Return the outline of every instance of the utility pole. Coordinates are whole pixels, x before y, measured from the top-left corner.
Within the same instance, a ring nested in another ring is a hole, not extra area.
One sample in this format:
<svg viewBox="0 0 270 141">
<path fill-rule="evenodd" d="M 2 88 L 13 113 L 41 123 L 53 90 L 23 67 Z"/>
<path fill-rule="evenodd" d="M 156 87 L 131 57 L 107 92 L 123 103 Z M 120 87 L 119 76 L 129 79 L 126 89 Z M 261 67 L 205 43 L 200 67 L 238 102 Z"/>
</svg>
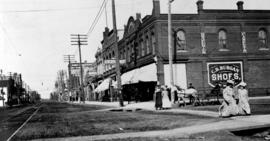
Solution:
<svg viewBox="0 0 270 141">
<path fill-rule="evenodd" d="M 69 99 L 70 101 L 71 91 L 72 78 L 71 73 L 71 63 L 74 62 L 75 58 L 75 55 L 64 55 L 64 62 L 68 63 L 68 76 L 69 80 L 68 78 L 68 85 L 69 95 Z"/>
<path fill-rule="evenodd" d="M 79 47 L 79 52 L 80 68 L 80 91 L 78 101 L 81 102 L 81 93 L 84 97 L 84 92 L 83 87 L 84 83 L 83 82 L 83 70 L 82 65 L 81 50 L 81 46 L 83 45 L 87 45 L 87 35 L 79 34 L 71 34 L 71 40 L 72 44 L 70 45 L 75 45 Z"/>
<path fill-rule="evenodd" d="M 172 0 L 168 0 L 168 44 L 169 60 L 169 64 L 170 78 L 170 82 L 171 86 L 174 86 L 173 73 L 172 57 L 172 43 L 171 45 L 172 38 L 171 40 L 172 35 L 171 30 L 172 32 L 171 15 L 171 3 L 174 1 Z"/>
<path fill-rule="evenodd" d="M 122 88 L 121 82 L 120 69 L 119 55 L 118 48 L 118 43 L 117 30 L 116 19 L 115 4 L 115 0 L 112 0 L 112 14 L 113 24 L 114 40 L 115 55 L 116 57 L 116 73 L 117 85 L 117 89 L 119 101 L 119 104 L 122 108 L 124 105 L 123 101 Z"/>
</svg>

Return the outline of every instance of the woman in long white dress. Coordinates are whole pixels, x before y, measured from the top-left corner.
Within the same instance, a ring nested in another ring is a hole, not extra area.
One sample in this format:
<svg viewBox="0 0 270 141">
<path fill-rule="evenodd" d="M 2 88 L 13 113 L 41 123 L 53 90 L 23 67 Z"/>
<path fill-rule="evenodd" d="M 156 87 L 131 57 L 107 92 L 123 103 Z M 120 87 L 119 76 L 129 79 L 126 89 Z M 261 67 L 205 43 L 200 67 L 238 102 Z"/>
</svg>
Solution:
<svg viewBox="0 0 270 141">
<path fill-rule="evenodd" d="M 235 115 L 237 115 L 239 112 L 238 105 L 237 107 L 236 100 L 234 98 L 234 93 L 233 88 L 232 90 L 233 84 L 234 82 L 232 80 L 228 80 L 227 82 L 227 86 L 226 87 L 223 91 L 223 96 L 224 100 L 222 104 L 219 108 L 219 115 L 222 117 L 227 117 Z"/>
<path fill-rule="evenodd" d="M 170 102 L 168 94 L 169 94 L 168 90 L 167 90 L 166 86 L 162 86 L 162 108 L 165 109 L 171 108 L 171 102 Z"/>
<path fill-rule="evenodd" d="M 238 105 L 239 109 L 239 114 L 242 115 L 250 115 L 251 113 L 249 102 L 248 93 L 247 89 L 244 87 L 246 87 L 246 83 L 242 82 L 239 85 L 238 93 L 239 97 L 239 101 Z"/>
</svg>

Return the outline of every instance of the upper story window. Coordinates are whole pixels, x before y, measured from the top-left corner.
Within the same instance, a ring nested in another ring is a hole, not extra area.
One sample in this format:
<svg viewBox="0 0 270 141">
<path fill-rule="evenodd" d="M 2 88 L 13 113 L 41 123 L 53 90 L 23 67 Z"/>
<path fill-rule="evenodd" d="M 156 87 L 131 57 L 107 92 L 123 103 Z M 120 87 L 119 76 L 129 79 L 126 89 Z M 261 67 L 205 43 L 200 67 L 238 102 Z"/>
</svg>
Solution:
<svg viewBox="0 0 270 141">
<path fill-rule="evenodd" d="M 140 41 L 141 51 L 141 56 L 143 57 L 145 55 L 144 44 L 143 40 Z"/>
<path fill-rule="evenodd" d="M 130 61 L 134 61 L 135 57 L 135 52 L 134 48 L 133 43 L 131 43 L 130 48 L 131 52 L 130 50 Z"/>
<path fill-rule="evenodd" d="M 121 58 L 125 60 L 126 58 L 126 53 L 124 48 L 123 53 L 123 57 Z"/>
<path fill-rule="evenodd" d="M 152 53 L 155 54 L 156 42 L 155 36 L 153 32 L 151 35 L 151 43 L 152 49 Z"/>
<path fill-rule="evenodd" d="M 145 45 L 146 43 L 146 54 L 149 54 L 150 52 L 150 44 L 148 36 L 146 36 Z"/>
<path fill-rule="evenodd" d="M 120 51 L 119 54 L 119 58 L 121 61 L 122 57 L 122 51 Z"/>
<path fill-rule="evenodd" d="M 127 59 L 126 57 L 127 60 L 125 61 L 130 62 L 130 50 L 128 46 L 127 51 Z"/>
<path fill-rule="evenodd" d="M 227 32 L 226 31 L 222 29 L 222 30 L 219 31 L 218 36 L 220 50 L 227 50 Z"/>
<path fill-rule="evenodd" d="M 110 55 L 109 53 L 109 58 L 107 59 L 112 59 L 111 53 Z"/>
<path fill-rule="evenodd" d="M 178 32 L 177 30 L 176 37 L 176 41 L 177 51 L 181 51 L 186 50 L 186 39 L 185 32 L 183 30 L 179 30 Z"/>
<path fill-rule="evenodd" d="M 258 32 L 258 39 L 259 45 L 259 49 L 264 49 L 268 48 L 267 45 L 267 34 L 266 30 L 262 29 L 261 28 Z"/>
<path fill-rule="evenodd" d="M 112 58 L 115 58 L 115 54 L 113 50 L 112 54 Z"/>
</svg>

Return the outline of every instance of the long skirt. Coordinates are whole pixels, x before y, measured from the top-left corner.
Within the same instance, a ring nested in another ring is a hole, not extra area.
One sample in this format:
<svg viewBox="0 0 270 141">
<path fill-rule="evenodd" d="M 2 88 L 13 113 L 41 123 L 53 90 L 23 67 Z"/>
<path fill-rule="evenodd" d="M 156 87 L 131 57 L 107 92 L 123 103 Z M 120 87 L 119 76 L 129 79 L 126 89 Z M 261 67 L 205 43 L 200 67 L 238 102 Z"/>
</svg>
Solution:
<svg viewBox="0 0 270 141">
<path fill-rule="evenodd" d="M 239 113 L 239 109 L 237 105 L 236 106 L 236 101 L 232 101 L 228 103 L 227 104 L 224 100 L 222 104 L 219 108 L 219 115 L 222 117 L 227 117 L 237 115 Z"/>
<path fill-rule="evenodd" d="M 250 106 L 248 102 L 248 100 L 244 99 L 239 99 L 239 105 L 238 103 L 239 110 L 239 114 L 243 115 L 250 114 L 251 114 Z"/>
<path fill-rule="evenodd" d="M 165 108 L 171 108 L 171 103 L 168 96 L 168 93 L 164 93 L 162 99 L 162 107 Z"/>
<path fill-rule="evenodd" d="M 162 93 L 160 92 L 156 92 L 155 101 L 155 108 L 162 108 Z"/>
</svg>

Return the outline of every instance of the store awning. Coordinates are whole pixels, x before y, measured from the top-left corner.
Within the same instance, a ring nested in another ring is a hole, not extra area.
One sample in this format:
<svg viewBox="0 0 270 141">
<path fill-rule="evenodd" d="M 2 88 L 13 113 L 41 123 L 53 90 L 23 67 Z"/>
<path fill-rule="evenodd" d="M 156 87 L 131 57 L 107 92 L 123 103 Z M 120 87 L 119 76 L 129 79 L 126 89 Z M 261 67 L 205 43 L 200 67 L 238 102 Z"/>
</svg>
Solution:
<svg viewBox="0 0 270 141">
<path fill-rule="evenodd" d="M 135 69 L 130 71 L 129 71 L 121 75 L 121 77 L 122 85 L 129 84 L 138 83 L 133 80 L 136 76 L 137 72 L 139 69 Z"/>
<path fill-rule="evenodd" d="M 154 64 L 152 64 L 139 68 L 133 70 L 125 73 L 121 76 L 122 84 L 123 85 L 128 84 L 132 84 L 140 82 L 138 81 L 146 82 L 150 82 L 157 81 L 157 71 L 156 64 L 152 63 Z"/>
<path fill-rule="evenodd" d="M 153 82 L 157 81 L 157 68 L 155 63 L 148 65 L 140 68 L 139 71 L 139 72 L 136 78 L 139 80 L 137 81 L 148 82 Z"/>
<path fill-rule="evenodd" d="M 111 78 L 108 78 L 104 80 L 95 90 L 95 92 L 105 91 L 105 90 L 109 89 L 109 85 L 111 80 Z"/>
</svg>

